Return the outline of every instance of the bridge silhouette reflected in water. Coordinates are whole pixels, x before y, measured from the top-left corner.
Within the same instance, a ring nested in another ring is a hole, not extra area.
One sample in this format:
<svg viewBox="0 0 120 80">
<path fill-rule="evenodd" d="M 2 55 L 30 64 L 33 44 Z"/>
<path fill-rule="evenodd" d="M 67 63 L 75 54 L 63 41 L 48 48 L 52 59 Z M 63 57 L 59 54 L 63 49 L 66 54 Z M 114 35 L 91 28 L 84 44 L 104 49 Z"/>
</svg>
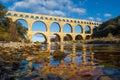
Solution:
<svg viewBox="0 0 120 80">
<path fill-rule="evenodd" d="M 84 44 L 67 44 L 61 45 L 57 44 L 53 44 L 51 45 L 46 45 L 48 46 L 46 47 L 51 47 L 51 53 L 51 54 L 55 52 L 53 51 L 59 50 L 65 53 L 65 55 L 67 55 L 64 59 L 60 60 L 55 60 L 53 56 L 51 56 L 49 62 L 46 62 L 45 64 L 40 71 L 40 75 L 44 78 L 45 78 L 49 75 L 52 75 L 52 77 L 58 76 L 63 79 L 68 79 L 73 77 L 71 76 L 75 76 L 75 79 L 81 79 L 83 80 L 82 77 L 87 78 L 89 78 L 95 75 L 101 75 L 103 74 L 102 67 L 104 66 L 96 65 L 98 63 L 94 63 L 95 59 L 94 58 L 94 53 L 90 47 L 88 51 L 88 49 L 86 45 Z M 81 46 L 81 47 L 78 46 L 82 45 Z M 96 73 L 96 74 L 93 73 L 97 72 Z M 50 49 L 50 48 L 47 48 L 49 49 Z"/>
</svg>

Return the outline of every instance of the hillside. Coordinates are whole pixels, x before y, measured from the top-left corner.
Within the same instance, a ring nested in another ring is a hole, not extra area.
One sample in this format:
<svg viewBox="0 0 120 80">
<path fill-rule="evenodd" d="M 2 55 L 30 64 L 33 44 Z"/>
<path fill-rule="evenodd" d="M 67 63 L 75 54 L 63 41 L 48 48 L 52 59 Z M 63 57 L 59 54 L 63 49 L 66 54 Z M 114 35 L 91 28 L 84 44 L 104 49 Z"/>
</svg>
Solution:
<svg viewBox="0 0 120 80">
<path fill-rule="evenodd" d="M 97 38 L 106 37 L 110 34 L 115 37 L 120 37 L 120 16 L 117 17 L 112 19 L 111 19 L 105 22 L 102 22 L 104 23 L 100 25 L 99 28 L 95 28 L 92 35 L 93 38 Z"/>
</svg>

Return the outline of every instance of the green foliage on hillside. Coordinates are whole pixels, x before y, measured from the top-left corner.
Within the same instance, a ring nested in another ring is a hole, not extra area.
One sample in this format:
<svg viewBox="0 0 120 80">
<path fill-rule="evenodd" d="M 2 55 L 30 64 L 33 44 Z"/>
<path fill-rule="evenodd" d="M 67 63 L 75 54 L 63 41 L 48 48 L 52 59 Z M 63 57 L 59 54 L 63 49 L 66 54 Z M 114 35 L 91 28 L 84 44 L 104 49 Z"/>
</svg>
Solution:
<svg viewBox="0 0 120 80">
<path fill-rule="evenodd" d="M 112 36 L 116 37 L 120 37 L 120 16 L 117 17 L 112 19 L 111 19 L 105 22 L 102 23 L 104 24 L 102 24 L 97 28 L 94 29 L 92 37 L 94 38 L 98 37 L 97 38 L 103 37 L 107 37 L 111 35 Z"/>
</svg>

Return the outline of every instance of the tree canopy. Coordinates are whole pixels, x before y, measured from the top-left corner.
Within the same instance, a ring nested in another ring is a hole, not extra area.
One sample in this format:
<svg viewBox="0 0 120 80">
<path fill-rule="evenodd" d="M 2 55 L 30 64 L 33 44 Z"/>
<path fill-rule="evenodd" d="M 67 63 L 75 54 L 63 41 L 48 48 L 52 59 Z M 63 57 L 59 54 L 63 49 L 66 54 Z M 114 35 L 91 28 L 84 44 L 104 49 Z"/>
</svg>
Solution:
<svg viewBox="0 0 120 80">
<path fill-rule="evenodd" d="M 6 14 L 7 10 L 5 10 L 5 6 L 3 6 L 0 2 L 0 41 L 18 41 L 22 39 L 26 39 L 25 34 L 26 36 L 27 30 L 27 28 L 25 27 L 19 22 L 16 23 L 12 21 L 12 19 L 6 17 Z"/>
<path fill-rule="evenodd" d="M 7 11 L 5 10 L 5 6 L 3 6 L 0 2 L 0 19 L 5 17 Z"/>
</svg>

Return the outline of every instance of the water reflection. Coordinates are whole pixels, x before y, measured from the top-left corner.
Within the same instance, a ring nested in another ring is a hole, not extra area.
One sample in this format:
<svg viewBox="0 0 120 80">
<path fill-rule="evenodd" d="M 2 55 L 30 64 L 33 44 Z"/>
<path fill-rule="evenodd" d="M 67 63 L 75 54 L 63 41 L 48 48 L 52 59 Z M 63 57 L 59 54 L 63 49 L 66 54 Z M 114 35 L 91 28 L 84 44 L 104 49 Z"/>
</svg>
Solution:
<svg viewBox="0 0 120 80">
<path fill-rule="evenodd" d="M 119 70 L 118 73 L 116 74 L 117 71 L 114 69 L 105 68 L 104 65 L 102 65 L 98 64 L 98 59 L 96 59 L 95 54 L 102 51 L 100 51 L 100 48 L 103 52 L 104 51 L 112 49 L 114 48 L 112 47 L 109 49 L 109 46 L 101 46 L 97 47 L 92 45 L 78 44 L 62 44 L 64 45 L 57 44 L 53 44 L 51 45 L 47 45 L 47 46 L 50 51 L 50 53 L 55 53 L 53 52 L 58 50 L 65 53 L 66 57 L 65 57 L 61 60 L 62 59 L 55 60 L 53 56 L 50 57 L 49 62 L 46 62 L 44 66 L 40 69 L 40 73 L 41 77 L 50 80 L 48 79 L 55 80 L 69 79 L 80 80 L 89 80 L 87 79 L 93 80 L 95 77 L 97 80 L 96 76 L 99 76 L 99 79 L 112 79 L 116 78 L 116 80 L 118 80 L 120 76 L 117 76 L 120 74 Z M 108 75 L 110 74 L 112 75 L 108 76 L 105 75 Z M 114 77 L 111 78 L 110 76 L 114 76 Z M 116 50 L 111 50 L 114 51 Z M 116 49 L 118 49 L 117 47 Z"/>
<path fill-rule="evenodd" d="M 70 58 L 71 62 L 72 63 L 81 62 L 82 65 L 89 65 L 87 64 L 91 65 L 94 65 L 94 52 L 92 50 L 88 51 L 87 52 L 86 45 L 85 44 L 81 45 L 82 47 L 77 46 L 76 44 L 72 45 L 67 44 L 69 45 L 59 45 L 59 48 L 57 43 L 57 46 L 55 43 L 55 45 L 51 47 L 52 52 L 53 51 L 58 50 L 60 50 L 66 54 L 67 54 L 67 56 L 64 60 L 64 62 L 69 60 Z M 51 58 L 53 58 L 52 56 Z"/>
<path fill-rule="evenodd" d="M 119 51 L 120 51 L 119 46 L 113 46 L 113 47 L 106 45 L 96 45 L 78 44 L 60 44 L 56 43 L 58 44 L 50 44 L 52 45 L 45 44 L 39 45 L 41 46 L 39 50 L 42 52 L 43 49 L 43 51 L 42 56 L 37 54 L 37 57 L 35 53 L 31 56 L 33 60 L 29 60 L 25 63 L 24 62 L 25 61 L 24 59 L 22 63 L 26 64 L 25 65 L 25 70 L 23 67 L 24 70 L 19 69 L 19 71 L 16 71 L 15 74 L 17 76 L 16 79 L 21 80 L 32 80 L 30 79 L 37 80 L 102 80 L 100 79 L 107 80 L 119 80 L 120 76 L 120 72 L 117 68 L 115 69 L 113 68 L 113 69 L 106 67 L 106 64 L 112 62 L 116 64 L 117 65 L 119 65 L 120 60 L 119 59 L 120 57 L 117 55 Z M 49 56 L 47 55 L 47 59 L 45 54 L 50 54 Z M 47 49 L 47 51 L 44 55 L 44 50 L 46 51 Z M 115 55 L 112 54 L 114 53 Z M 56 55 L 55 53 L 56 51 Z M 30 56 L 29 54 L 28 56 Z M 26 59 L 28 59 L 27 57 Z M 113 65 L 111 66 L 113 67 Z M 115 50 L 112 50 L 113 49 Z M 44 56 L 46 57 L 43 57 Z"/>
<path fill-rule="evenodd" d="M 44 78 L 52 78 L 50 79 L 54 80 L 55 77 L 55 80 L 57 80 L 59 77 L 60 79 L 61 80 L 61 78 L 64 79 L 72 79 L 74 76 L 74 79 L 80 78 L 78 80 L 81 78 L 83 80 L 84 78 L 87 79 L 91 78 L 92 76 L 99 75 L 103 75 L 101 66 L 96 66 L 94 62 L 94 53 L 91 49 L 88 51 L 87 52 L 86 45 L 81 45 L 81 47 L 77 46 L 76 44 L 72 45 L 68 44 L 64 45 L 54 44 L 51 45 L 48 46 L 51 46 L 51 53 L 54 53 L 54 51 L 59 50 L 62 52 L 63 52 L 67 55 L 64 59 L 60 60 L 55 60 L 53 56 L 51 56 L 49 62 L 47 62 L 46 61 L 45 66 L 42 67 L 40 71 L 40 75 Z M 95 75 L 94 73 L 97 71 L 97 72 Z"/>
</svg>

